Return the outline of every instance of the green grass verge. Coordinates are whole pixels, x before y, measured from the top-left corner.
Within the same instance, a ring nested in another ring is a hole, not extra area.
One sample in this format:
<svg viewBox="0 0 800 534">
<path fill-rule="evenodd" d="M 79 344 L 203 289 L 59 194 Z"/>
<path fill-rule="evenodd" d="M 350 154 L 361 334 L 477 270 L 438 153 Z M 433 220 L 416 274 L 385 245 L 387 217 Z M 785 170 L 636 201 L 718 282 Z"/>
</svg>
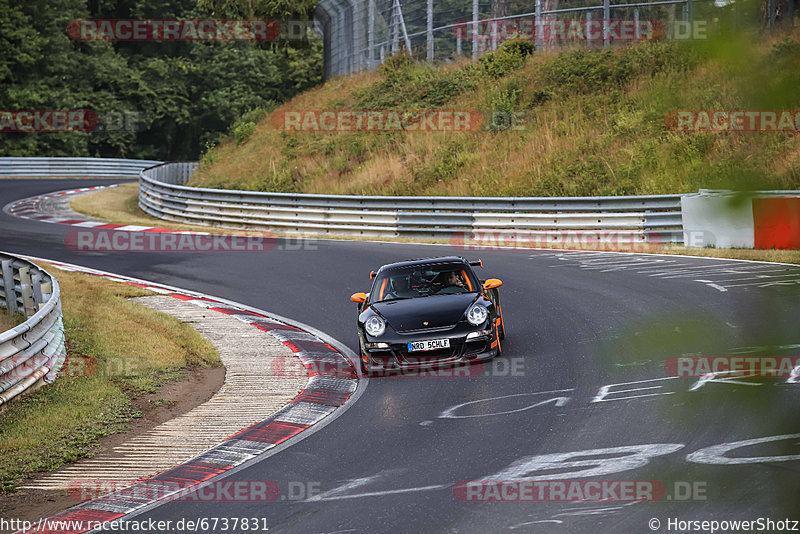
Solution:
<svg viewBox="0 0 800 534">
<path fill-rule="evenodd" d="M 14 492 L 19 480 L 41 471 L 49 471 L 90 454 L 100 438 L 126 429 L 126 423 L 141 414 L 134 409 L 132 402 L 139 396 L 155 392 L 167 381 L 181 379 L 189 366 L 209 367 L 222 365 L 215 348 L 195 330 L 172 317 L 126 299 L 151 293 L 132 286 L 113 282 L 89 275 L 60 271 L 51 267 L 61 286 L 68 357 L 63 373 L 54 383 L 14 401 L 0 416 L 0 493 Z"/>
</svg>

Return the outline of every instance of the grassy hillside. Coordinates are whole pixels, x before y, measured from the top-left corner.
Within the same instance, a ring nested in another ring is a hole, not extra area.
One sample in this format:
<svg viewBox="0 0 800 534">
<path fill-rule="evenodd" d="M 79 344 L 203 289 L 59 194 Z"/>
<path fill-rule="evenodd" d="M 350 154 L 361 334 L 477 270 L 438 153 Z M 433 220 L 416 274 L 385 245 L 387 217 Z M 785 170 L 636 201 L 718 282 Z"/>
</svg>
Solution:
<svg viewBox="0 0 800 534">
<path fill-rule="evenodd" d="M 677 110 L 800 110 L 800 43 L 788 36 L 752 37 L 691 43 L 651 42 L 614 50 L 584 49 L 530 54 L 529 43 L 506 43 L 501 49 L 476 61 L 437 67 L 418 64 L 403 56 L 393 57 L 380 71 L 332 81 L 300 95 L 278 110 L 480 110 L 488 118 L 494 112 L 515 112 L 524 117 L 513 129 L 489 122 L 480 131 L 423 133 L 419 132 L 282 132 L 275 129 L 267 117 L 239 126 L 231 137 L 207 153 L 192 185 L 212 187 L 315 193 L 451 195 L 507 195 L 520 196 L 656 194 L 696 191 L 699 187 L 794 189 L 800 187 L 800 137 L 795 133 L 761 132 L 674 132 L 665 125 L 665 116 Z"/>
</svg>

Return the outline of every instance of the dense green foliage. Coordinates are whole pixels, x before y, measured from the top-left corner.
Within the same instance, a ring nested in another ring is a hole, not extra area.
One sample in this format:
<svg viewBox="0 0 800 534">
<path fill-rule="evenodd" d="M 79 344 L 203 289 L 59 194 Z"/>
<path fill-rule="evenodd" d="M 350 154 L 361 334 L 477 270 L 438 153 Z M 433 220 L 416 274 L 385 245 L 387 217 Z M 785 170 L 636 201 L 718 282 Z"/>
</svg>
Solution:
<svg viewBox="0 0 800 534">
<path fill-rule="evenodd" d="M 221 133 L 232 132 L 238 119 L 249 112 L 263 114 L 294 95 L 321 82 L 321 44 L 317 39 L 309 42 L 139 42 L 75 41 L 65 31 L 69 22 L 76 19 L 140 19 L 242 18 L 308 19 L 315 2 L 279 0 L 224 2 L 185 0 L 32 0 L 28 1 L 0 0 L 0 110 L 93 110 L 100 118 L 101 127 L 91 132 L 50 133 L 0 133 L 0 156 L 92 156 L 154 158 L 171 160 L 196 159 L 205 147 L 216 142 Z M 240 129 L 237 138 L 247 132 Z"/>
</svg>

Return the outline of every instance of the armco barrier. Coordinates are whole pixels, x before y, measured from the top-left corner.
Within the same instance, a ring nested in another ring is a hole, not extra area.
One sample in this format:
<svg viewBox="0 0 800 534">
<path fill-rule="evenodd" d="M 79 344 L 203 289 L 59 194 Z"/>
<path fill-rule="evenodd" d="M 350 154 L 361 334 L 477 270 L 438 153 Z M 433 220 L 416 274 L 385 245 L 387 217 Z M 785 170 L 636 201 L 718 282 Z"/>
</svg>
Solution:
<svg viewBox="0 0 800 534">
<path fill-rule="evenodd" d="M 10 157 L 0 157 L 0 176 L 38 176 L 42 177 L 51 176 L 55 177 L 76 176 L 111 177 L 136 177 L 142 169 L 163 163 L 161 161 L 99 158 L 34 157 L 30 158 Z"/>
<path fill-rule="evenodd" d="M 146 212 L 158 218 L 198 224 L 274 230 L 288 233 L 382 237 L 426 237 L 451 238 L 458 235 L 465 237 L 478 233 L 517 231 L 544 238 L 556 232 L 587 231 L 619 232 L 628 235 L 635 241 L 682 242 L 681 195 L 582 197 L 416 197 L 298 194 L 242 191 L 189 187 L 185 186 L 195 168 L 196 163 L 169 163 L 143 170 L 140 174 L 139 206 Z"/>
<path fill-rule="evenodd" d="M 0 283 L 0 307 L 5 308 L 0 313 L 21 314 L 28 318 L 25 322 L 7 331 L 0 333 L 0 408 L 16 396 L 41 384 L 54 381 L 66 355 L 59 286 L 56 278 L 34 264 L 11 255 L 0 253 L 0 265 L 2 272 Z"/>
</svg>

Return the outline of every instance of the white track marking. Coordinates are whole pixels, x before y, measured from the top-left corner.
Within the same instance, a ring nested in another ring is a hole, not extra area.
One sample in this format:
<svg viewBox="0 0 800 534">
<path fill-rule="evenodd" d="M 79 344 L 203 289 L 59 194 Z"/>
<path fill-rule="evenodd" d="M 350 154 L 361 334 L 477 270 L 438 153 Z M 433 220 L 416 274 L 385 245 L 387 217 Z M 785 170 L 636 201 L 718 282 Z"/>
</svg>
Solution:
<svg viewBox="0 0 800 534">
<path fill-rule="evenodd" d="M 733 465 L 776 462 L 800 460 L 800 454 L 795 455 L 775 456 L 753 457 L 729 457 L 724 455 L 733 450 L 743 447 L 778 441 L 800 438 L 800 434 L 786 434 L 752 439 L 733 442 L 707 447 L 690 454 L 686 457 L 687 461 L 704 464 L 725 465 Z"/>
<path fill-rule="evenodd" d="M 708 280 L 702 280 L 698 279 L 693 281 L 697 282 L 701 282 L 709 286 L 722 292 L 727 292 L 726 288 L 712 282 Z"/>
<path fill-rule="evenodd" d="M 559 524 L 563 524 L 563 521 L 554 519 L 546 519 L 544 520 L 537 520 L 526 522 L 521 523 L 514 525 L 508 527 L 509 530 L 514 530 L 521 527 L 535 524 L 550 523 Z"/>
<path fill-rule="evenodd" d="M 748 386 L 760 386 L 764 383 L 752 382 L 745 382 L 731 378 L 719 378 L 717 377 L 731 372 L 719 372 L 717 373 L 709 373 L 699 378 L 688 391 L 695 391 L 706 385 L 708 383 L 723 383 Z M 755 375 L 736 375 L 736 378 L 749 378 Z"/>
<path fill-rule="evenodd" d="M 618 390 L 613 391 L 610 389 L 619 386 L 625 386 L 637 384 L 641 384 L 674 379 L 678 377 L 662 377 L 664 378 L 651 379 L 613 384 L 602 386 L 591 402 L 593 403 L 602 402 L 608 402 L 620 400 L 626 400 L 644 397 L 648 397 L 673 394 L 674 391 L 655 393 L 650 393 L 638 395 L 632 395 L 621 397 L 605 398 L 619 393 L 625 393 L 663 388 L 663 385 L 655 386 L 650 386 Z"/>
<path fill-rule="evenodd" d="M 574 391 L 574 389 L 563 389 L 561 390 L 516 394 L 488 398 L 465 402 L 448 408 L 437 417 L 445 419 L 456 419 L 482 417 L 509 414 L 528 410 L 538 406 L 553 403 L 558 407 L 562 406 L 569 401 L 569 397 L 555 397 L 542 401 L 517 409 L 499 412 L 470 415 L 455 415 L 456 411 L 464 406 L 510 398 L 526 396 L 542 395 Z"/>
<path fill-rule="evenodd" d="M 535 481 L 550 480 L 559 480 L 606 475 L 634 469 L 647 465 L 651 458 L 673 453 L 683 448 L 684 444 L 668 443 L 638 445 L 593 449 L 563 453 L 557 453 L 523 457 L 515 461 L 501 471 L 484 478 L 484 480 L 531 480 Z M 536 472 L 568 469 L 577 468 L 572 471 L 535 475 Z M 610 455 L 616 455 L 612 458 L 604 458 Z M 586 458 L 589 456 L 598 456 L 598 458 Z"/>
</svg>

